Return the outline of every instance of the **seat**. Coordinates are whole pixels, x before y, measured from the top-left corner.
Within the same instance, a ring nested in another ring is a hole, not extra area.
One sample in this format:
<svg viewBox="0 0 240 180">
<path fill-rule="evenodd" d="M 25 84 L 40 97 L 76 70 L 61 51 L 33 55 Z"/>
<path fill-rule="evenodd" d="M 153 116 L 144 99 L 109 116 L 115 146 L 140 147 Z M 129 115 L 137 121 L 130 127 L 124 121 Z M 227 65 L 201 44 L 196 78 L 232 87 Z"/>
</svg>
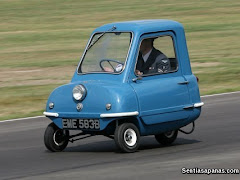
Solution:
<svg viewBox="0 0 240 180">
<path fill-rule="evenodd" d="M 176 58 L 169 58 L 170 63 L 171 67 L 171 71 L 175 71 L 177 68 L 177 62 Z"/>
</svg>

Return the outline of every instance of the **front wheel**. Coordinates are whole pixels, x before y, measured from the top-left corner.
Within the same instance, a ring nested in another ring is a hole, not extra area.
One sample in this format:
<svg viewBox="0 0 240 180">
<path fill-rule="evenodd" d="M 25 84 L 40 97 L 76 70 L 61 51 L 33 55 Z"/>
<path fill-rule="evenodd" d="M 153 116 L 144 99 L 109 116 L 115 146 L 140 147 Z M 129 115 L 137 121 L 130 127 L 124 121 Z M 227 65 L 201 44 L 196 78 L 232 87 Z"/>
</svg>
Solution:
<svg viewBox="0 0 240 180">
<path fill-rule="evenodd" d="M 67 130 L 63 130 L 57 127 L 54 123 L 50 123 L 46 129 L 45 131 L 44 138 L 44 142 L 47 149 L 53 152 L 59 152 L 63 150 L 67 147 L 68 143 L 69 131 Z"/>
<path fill-rule="evenodd" d="M 131 123 L 124 123 L 120 125 L 116 128 L 114 135 L 114 139 L 117 146 L 119 148 L 124 152 L 131 153 L 131 152 L 135 152 L 138 148 L 140 144 L 139 145 L 140 135 L 138 128 L 133 124 Z"/>
<path fill-rule="evenodd" d="M 172 144 L 176 139 L 178 134 L 178 130 L 173 130 L 175 131 L 172 131 L 156 135 L 155 136 L 156 140 L 161 144 L 165 146 Z"/>
</svg>

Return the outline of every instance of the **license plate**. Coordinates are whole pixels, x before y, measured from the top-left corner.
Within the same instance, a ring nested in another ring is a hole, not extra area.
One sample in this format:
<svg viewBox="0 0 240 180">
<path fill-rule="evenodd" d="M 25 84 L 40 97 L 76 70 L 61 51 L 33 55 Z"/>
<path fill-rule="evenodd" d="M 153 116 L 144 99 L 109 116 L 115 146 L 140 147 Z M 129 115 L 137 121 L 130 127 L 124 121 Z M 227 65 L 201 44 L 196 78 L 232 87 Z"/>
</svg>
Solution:
<svg viewBox="0 0 240 180">
<path fill-rule="evenodd" d="M 99 130 L 100 128 L 100 121 L 97 119 L 62 119 L 63 130 L 64 129 L 82 129 Z"/>
</svg>

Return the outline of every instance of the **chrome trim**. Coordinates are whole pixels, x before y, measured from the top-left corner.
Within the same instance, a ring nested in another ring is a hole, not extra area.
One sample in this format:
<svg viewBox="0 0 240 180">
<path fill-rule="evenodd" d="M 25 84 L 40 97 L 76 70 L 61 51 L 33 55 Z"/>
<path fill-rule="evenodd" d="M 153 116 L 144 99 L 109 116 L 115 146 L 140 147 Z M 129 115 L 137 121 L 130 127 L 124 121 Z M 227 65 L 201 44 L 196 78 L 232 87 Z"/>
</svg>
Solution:
<svg viewBox="0 0 240 180">
<path fill-rule="evenodd" d="M 72 92 L 73 98 L 77 101 L 83 101 L 85 98 L 87 94 L 87 90 L 85 86 L 82 84 L 78 84 L 80 85 L 77 85 L 73 88 Z M 74 92 L 75 88 L 79 88 L 78 87 L 81 89 L 80 92 L 82 95 L 83 96 L 79 99 L 76 99 L 74 96 Z"/>
<path fill-rule="evenodd" d="M 112 113 L 100 114 L 101 119 L 102 118 L 113 117 L 120 117 L 131 116 L 135 116 L 139 115 L 139 112 L 137 111 L 133 111 L 135 112 L 130 112 L 116 113 Z"/>
<path fill-rule="evenodd" d="M 51 102 L 49 104 L 49 109 L 53 109 L 54 108 L 54 104 L 55 103 Z"/>
<path fill-rule="evenodd" d="M 198 103 L 194 103 L 193 105 L 186 106 L 182 109 L 187 109 L 200 107 L 204 105 L 204 103 L 202 102 Z"/>
<path fill-rule="evenodd" d="M 83 73 L 79 73 L 79 69 L 82 63 L 82 61 L 83 61 L 87 51 L 87 48 L 91 42 L 93 37 L 95 36 L 93 35 L 100 33 L 104 33 L 102 32 L 98 31 L 96 32 L 90 36 L 90 38 L 86 46 L 81 58 L 79 63 L 77 67 L 77 75 L 95 74 L 111 74 L 118 75 L 122 73 L 125 69 L 129 56 L 130 50 L 132 46 L 132 43 L 134 39 L 134 32 L 132 31 L 120 31 L 106 32 L 109 33 L 114 33 L 118 32 L 125 33 L 131 33 L 132 37 L 131 38 L 131 43 L 130 43 L 128 51 L 124 65 L 124 68 L 118 73 L 101 72 L 93 72 Z"/>
<path fill-rule="evenodd" d="M 110 110 L 112 105 L 109 103 L 107 104 L 106 105 L 106 110 Z"/>
<path fill-rule="evenodd" d="M 187 109 L 194 108 L 194 105 L 188 105 L 190 106 L 186 106 L 182 109 Z"/>
<path fill-rule="evenodd" d="M 195 108 L 203 106 L 205 104 L 202 102 L 198 103 L 195 103 L 194 106 Z"/>
<path fill-rule="evenodd" d="M 76 107 L 77 111 L 81 111 L 83 108 L 83 104 L 82 103 L 78 103 Z"/>
<path fill-rule="evenodd" d="M 178 82 L 179 85 L 189 84 L 189 81 L 184 81 L 182 82 Z"/>
<path fill-rule="evenodd" d="M 59 114 L 58 113 L 44 112 L 42 113 L 46 116 L 57 117 L 59 117 Z"/>
</svg>

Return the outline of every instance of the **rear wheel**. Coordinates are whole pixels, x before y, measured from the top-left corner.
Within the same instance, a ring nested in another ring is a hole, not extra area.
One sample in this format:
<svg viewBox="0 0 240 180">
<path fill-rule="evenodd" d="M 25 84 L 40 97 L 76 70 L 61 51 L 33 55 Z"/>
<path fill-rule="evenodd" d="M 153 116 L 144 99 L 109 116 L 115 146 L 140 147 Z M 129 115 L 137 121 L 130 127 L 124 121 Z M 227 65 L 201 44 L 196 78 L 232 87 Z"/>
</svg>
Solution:
<svg viewBox="0 0 240 180">
<path fill-rule="evenodd" d="M 59 152 L 63 150 L 67 147 L 68 143 L 69 131 L 67 130 L 63 130 L 59 128 L 53 123 L 49 124 L 45 131 L 44 138 L 44 142 L 47 149 L 53 152 Z"/>
<path fill-rule="evenodd" d="M 173 130 L 175 131 L 171 131 L 164 133 L 156 135 L 155 136 L 156 140 L 161 144 L 165 146 L 172 144 L 176 139 L 178 134 L 178 130 Z"/>
<path fill-rule="evenodd" d="M 115 131 L 114 138 L 115 142 L 117 146 L 117 147 L 121 149 L 121 151 L 129 153 L 134 152 L 138 149 L 139 146 L 140 134 L 138 129 L 134 124 L 130 123 L 125 123 L 118 126 Z"/>
</svg>

